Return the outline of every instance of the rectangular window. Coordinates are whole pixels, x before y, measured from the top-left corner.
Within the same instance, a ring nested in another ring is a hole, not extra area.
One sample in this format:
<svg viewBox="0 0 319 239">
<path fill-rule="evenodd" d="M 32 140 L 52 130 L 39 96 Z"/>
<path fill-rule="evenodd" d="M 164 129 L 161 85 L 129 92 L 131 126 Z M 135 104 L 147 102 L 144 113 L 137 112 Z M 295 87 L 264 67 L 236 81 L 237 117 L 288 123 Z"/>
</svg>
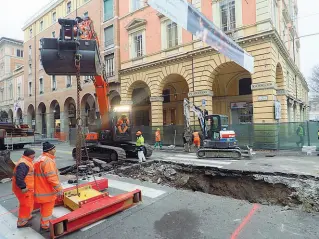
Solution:
<svg viewBox="0 0 319 239">
<path fill-rule="evenodd" d="M 32 96 L 32 82 L 29 82 L 28 87 L 29 96 Z"/>
<path fill-rule="evenodd" d="M 43 29 L 43 21 L 40 21 L 40 26 L 39 24 L 40 30 L 41 32 Z"/>
<path fill-rule="evenodd" d="M 43 94 L 44 92 L 43 79 L 44 78 L 40 78 L 39 81 L 39 86 L 40 84 L 39 91 L 40 89 L 40 94 Z"/>
<path fill-rule="evenodd" d="M 163 103 L 169 103 L 170 101 L 170 89 L 165 89 L 165 91 L 164 89 L 162 93 L 163 95 L 163 100 L 164 98 Z"/>
<path fill-rule="evenodd" d="M 72 85 L 72 77 L 71 76 L 67 76 L 67 80 L 66 84 L 67 88 L 70 88 Z"/>
<path fill-rule="evenodd" d="M 105 66 L 106 76 L 109 77 L 114 76 L 114 54 L 110 54 L 110 55 L 105 56 Z"/>
<path fill-rule="evenodd" d="M 32 28 L 30 28 L 29 33 L 30 40 L 32 37 Z"/>
<path fill-rule="evenodd" d="M 135 57 L 139 57 L 143 56 L 143 37 L 142 33 L 138 33 L 133 36 L 133 44 L 134 48 L 132 49 L 134 49 L 133 56 Z"/>
<path fill-rule="evenodd" d="M 52 15 L 52 23 L 55 23 L 56 21 L 56 12 L 53 12 Z"/>
<path fill-rule="evenodd" d="M 20 49 L 17 49 L 16 54 L 17 57 L 21 57 L 21 53 Z"/>
<path fill-rule="evenodd" d="M 88 17 L 88 11 L 87 11 L 83 14 L 84 18 L 86 18 Z"/>
<path fill-rule="evenodd" d="M 52 37 L 55 38 L 55 31 L 52 32 Z"/>
<path fill-rule="evenodd" d="M 10 99 L 13 99 L 13 89 L 12 82 L 9 87 L 9 91 Z"/>
<path fill-rule="evenodd" d="M 23 52 L 24 54 L 23 50 L 20 50 L 20 57 L 23 57 Z"/>
<path fill-rule="evenodd" d="M 17 94 L 18 100 L 20 98 L 21 94 L 21 89 L 20 85 L 18 85 L 17 90 Z"/>
<path fill-rule="evenodd" d="M 67 14 L 71 13 L 71 2 L 68 2 L 67 5 Z"/>
<path fill-rule="evenodd" d="M 142 8 L 143 4 L 143 1 L 141 0 L 131 0 L 131 10 L 132 12 L 137 10 L 141 8 Z"/>
<path fill-rule="evenodd" d="M 235 2 L 235 0 L 225 0 L 220 4 L 221 12 L 221 26 L 223 31 L 228 31 L 236 28 Z"/>
<path fill-rule="evenodd" d="M 239 95 L 248 95 L 252 94 L 251 86 L 252 80 L 251 82 L 251 78 L 244 78 L 240 80 L 239 81 Z"/>
<path fill-rule="evenodd" d="M 113 25 L 110 26 L 104 29 L 104 34 L 105 44 L 105 48 L 108 48 L 114 45 L 114 34 Z"/>
<path fill-rule="evenodd" d="M 112 18 L 113 18 L 114 14 L 113 15 L 114 11 L 113 0 L 103 0 L 104 2 L 104 21 L 106 21 Z"/>
<path fill-rule="evenodd" d="M 31 59 L 32 52 L 32 48 L 30 44 L 29 49 L 29 50 L 28 54 L 29 52 L 28 56 L 29 54 L 29 59 Z"/>
<path fill-rule="evenodd" d="M 178 45 L 178 27 L 176 23 L 171 21 L 170 20 L 167 24 L 166 28 L 167 32 L 167 47 L 170 48 Z"/>
<path fill-rule="evenodd" d="M 56 91 L 57 89 L 56 76 L 54 75 L 52 75 L 52 91 Z"/>
<path fill-rule="evenodd" d="M 33 73 L 32 72 L 32 66 L 33 65 L 29 64 L 29 74 Z"/>
</svg>

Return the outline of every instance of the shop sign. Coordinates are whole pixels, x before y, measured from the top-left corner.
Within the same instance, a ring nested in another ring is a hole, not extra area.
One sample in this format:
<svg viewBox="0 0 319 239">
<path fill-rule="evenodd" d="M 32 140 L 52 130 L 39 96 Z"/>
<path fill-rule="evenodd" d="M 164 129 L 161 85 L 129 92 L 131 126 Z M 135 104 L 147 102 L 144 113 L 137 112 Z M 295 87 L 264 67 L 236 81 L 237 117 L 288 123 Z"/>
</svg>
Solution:
<svg viewBox="0 0 319 239">
<path fill-rule="evenodd" d="M 278 120 L 281 118 L 281 105 L 280 101 L 275 101 L 275 107 L 274 105 L 275 111 L 275 119 Z"/>
<path fill-rule="evenodd" d="M 275 88 L 275 83 L 255 83 L 257 84 L 252 84 L 251 87 L 252 90 L 266 89 L 270 89 Z"/>
<path fill-rule="evenodd" d="M 203 96 L 213 96 L 213 91 L 207 90 L 203 90 L 201 91 L 189 92 L 188 95 L 188 97 Z"/>
<path fill-rule="evenodd" d="M 246 108 L 247 106 L 247 102 L 237 102 L 235 103 L 231 103 L 231 109 L 237 109 Z"/>
<path fill-rule="evenodd" d="M 267 101 L 268 100 L 268 96 L 266 95 L 264 96 L 258 96 L 258 101 Z"/>
<path fill-rule="evenodd" d="M 204 99 L 202 99 L 202 106 L 205 107 L 206 105 L 206 100 Z"/>
<path fill-rule="evenodd" d="M 36 121 L 34 120 L 32 120 L 32 126 L 35 126 L 36 125 Z"/>
</svg>

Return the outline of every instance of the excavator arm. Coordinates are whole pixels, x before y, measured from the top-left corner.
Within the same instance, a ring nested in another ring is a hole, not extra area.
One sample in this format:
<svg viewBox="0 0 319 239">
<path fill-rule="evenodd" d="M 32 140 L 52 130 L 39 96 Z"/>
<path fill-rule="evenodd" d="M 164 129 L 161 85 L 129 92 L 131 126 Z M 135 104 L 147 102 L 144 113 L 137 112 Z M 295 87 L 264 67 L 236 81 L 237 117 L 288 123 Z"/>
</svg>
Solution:
<svg viewBox="0 0 319 239">
<path fill-rule="evenodd" d="M 60 36 L 58 39 L 52 38 L 42 38 L 40 51 L 42 64 L 45 71 L 48 75 L 77 75 L 92 76 L 93 82 L 95 87 L 96 95 L 100 113 L 102 129 L 110 129 L 109 110 L 109 97 L 108 99 L 109 88 L 105 74 L 105 68 L 102 62 L 99 50 L 99 40 L 94 29 L 93 21 L 88 17 L 82 19 L 78 17 L 75 19 L 59 19 L 58 21 L 61 26 L 60 32 Z"/>
</svg>

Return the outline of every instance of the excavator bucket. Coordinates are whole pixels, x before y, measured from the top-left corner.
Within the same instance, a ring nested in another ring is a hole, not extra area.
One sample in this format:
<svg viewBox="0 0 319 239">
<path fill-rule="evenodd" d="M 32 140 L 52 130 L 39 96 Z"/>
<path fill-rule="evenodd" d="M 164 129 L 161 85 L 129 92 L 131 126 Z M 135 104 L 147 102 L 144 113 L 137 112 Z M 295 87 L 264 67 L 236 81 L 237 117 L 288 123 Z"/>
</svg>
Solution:
<svg viewBox="0 0 319 239">
<path fill-rule="evenodd" d="M 102 74 L 102 68 L 101 61 L 97 47 L 97 42 L 94 40 L 61 40 L 54 38 L 43 38 L 40 40 L 41 44 L 40 52 L 42 64 L 46 74 L 51 75 L 76 75 L 77 71 L 75 65 L 75 55 L 76 53 L 80 54 L 81 58 L 80 63 L 80 75 L 87 76 L 93 76 Z"/>
</svg>

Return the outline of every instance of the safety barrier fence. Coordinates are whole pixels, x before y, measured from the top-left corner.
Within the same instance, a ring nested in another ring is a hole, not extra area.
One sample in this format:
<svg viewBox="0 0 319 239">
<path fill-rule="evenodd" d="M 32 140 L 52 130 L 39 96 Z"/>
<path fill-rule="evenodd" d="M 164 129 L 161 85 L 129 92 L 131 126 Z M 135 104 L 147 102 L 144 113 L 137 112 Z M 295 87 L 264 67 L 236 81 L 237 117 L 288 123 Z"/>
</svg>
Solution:
<svg viewBox="0 0 319 239">
<path fill-rule="evenodd" d="M 318 133 L 319 127 L 319 122 L 306 121 L 308 122 L 297 122 L 268 124 L 234 124 L 229 126 L 229 129 L 236 131 L 236 137 L 240 146 L 244 146 L 248 145 L 256 149 L 284 150 L 285 149 L 289 150 L 298 149 L 303 145 L 307 146 L 310 145 L 319 147 Z M 150 144 L 155 144 L 155 132 L 158 127 L 161 131 L 161 140 L 164 145 L 169 146 L 167 145 L 183 146 L 183 139 L 184 125 L 170 125 L 168 126 L 155 127 L 149 126 L 134 126 L 130 129 L 132 133 L 132 141 L 136 141 L 135 132 L 139 130 L 142 132 L 146 142 Z M 53 137 L 62 141 L 68 141 L 74 146 L 76 139 L 76 128 L 70 128 L 68 132 L 55 132 Z M 84 134 L 92 131 L 99 131 L 95 127 L 83 127 L 82 129 Z M 297 130 L 299 126 L 302 127 L 301 133 L 297 134 Z M 196 130 L 200 130 L 199 126 L 195 126 Z"/>
</svg>

